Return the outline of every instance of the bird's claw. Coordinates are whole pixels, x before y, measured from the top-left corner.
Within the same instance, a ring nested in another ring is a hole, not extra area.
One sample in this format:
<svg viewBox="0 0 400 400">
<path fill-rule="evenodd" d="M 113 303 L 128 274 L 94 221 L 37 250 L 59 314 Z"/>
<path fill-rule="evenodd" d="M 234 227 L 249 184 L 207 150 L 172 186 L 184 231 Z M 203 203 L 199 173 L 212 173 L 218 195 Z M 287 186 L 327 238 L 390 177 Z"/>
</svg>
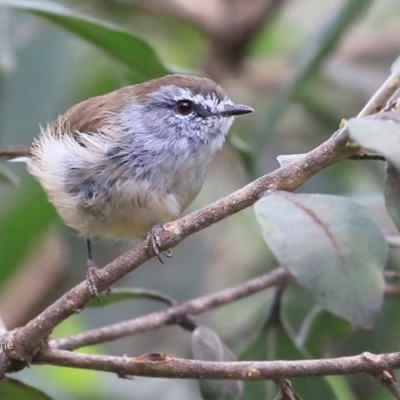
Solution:
<svg viewBox="0 0 400 400">
<path fill-rule="evenodd" d="M 151 248 L 154 252 L 158 259 L 161 263 L 165 263 L 164 262 L 161 257 L 161 254 L 168 258 L 172 258 L 172 252 L 171 250 L 163 251 L 161 249 L 159 233 L 164 229 L 161 225 L 154 225 L 151 229 L 147 235 L 147 249 L 149 250 L 151 245 Z"/>
<path fill-rule="evenodd" d="M 86 276 L 87 282 L 87 287 L 90 294 L 93 299 L 97 299 L 97 301 L 99 301 L 98 294 L 99 296 L 99 291 L 96 282 L 101 281 L 105 283 L 106 283 L 99 275 L 98 273 L 99 269 L 96 265 L 92 259 L 88 259 L 87 262 L 87 272 Z M 111 292 L 112 291 L 108 288 L 105 292 L 106 294 L 110 294 Z"/>
</svg>

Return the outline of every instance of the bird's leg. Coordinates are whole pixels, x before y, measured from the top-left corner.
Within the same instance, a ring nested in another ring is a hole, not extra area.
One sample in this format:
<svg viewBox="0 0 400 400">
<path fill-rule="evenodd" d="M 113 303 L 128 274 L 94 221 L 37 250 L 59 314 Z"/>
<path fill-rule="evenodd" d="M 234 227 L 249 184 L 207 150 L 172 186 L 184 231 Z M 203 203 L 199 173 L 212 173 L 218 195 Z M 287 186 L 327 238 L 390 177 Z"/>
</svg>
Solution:
<svg viewBox="0 0 400 400">
<path fill-rule="evenodd" d="M 162 259 L 160 254 L 163 254 L 165 257 L 170 258 L 172 257 L 172 252 L 171 250 L 165 251 L 161 251 L 160 246 L 160 241 L 159 234 L 163 229 L 164 228 L 160 225 L 154 225 L 148 233 L 147 236 L 147 247 L 148 249 L 150 245 L 151 246 L 156 255 L 158 259 L 161 263 L 164 263 Z"/>
<path fill-rule="evenodd" d="M 86 276 L 87 282 L 87 287 L 92 297 L 98 299 L 98 293 L 99 295 L 98 289 L 96 284 L 96 280 L 102 280 L 104 283 L 104 280 L 98 276 L 98 268 L 93 260 L 92 253 L 91 242 L 89 238 L 86 239 L 87 251 L 88 256 L 87 259 L 87 272 Z M 107 289 L 105 293 L 109 294 L 111 293 L 111 289 Z"/>
</svg>

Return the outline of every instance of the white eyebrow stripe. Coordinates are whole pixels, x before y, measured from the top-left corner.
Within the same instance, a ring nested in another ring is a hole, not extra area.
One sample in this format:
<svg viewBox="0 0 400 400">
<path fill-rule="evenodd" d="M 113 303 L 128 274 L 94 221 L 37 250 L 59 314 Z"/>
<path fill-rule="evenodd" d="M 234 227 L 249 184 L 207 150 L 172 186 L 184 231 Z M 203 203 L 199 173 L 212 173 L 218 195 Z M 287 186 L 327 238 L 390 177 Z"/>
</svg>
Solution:
<svg viewBox="0 0 400 400">
<path fill-rule="evenodd" d="M 182 100 L 187 100 L 192 101 L 196 104 L 213 113 L 223 111 L 228 106 L 233 106 L 234 104 L 226 94 L 223 98 L 215 91 L 204 94 L 200 92 L 193 94 L 190 88 L 179 87 L 172 85 L 165 85 L 158 92 L 151 95 L 157 102 L 165 103 L 171 106 L 175 103 Z"/>
</svg>

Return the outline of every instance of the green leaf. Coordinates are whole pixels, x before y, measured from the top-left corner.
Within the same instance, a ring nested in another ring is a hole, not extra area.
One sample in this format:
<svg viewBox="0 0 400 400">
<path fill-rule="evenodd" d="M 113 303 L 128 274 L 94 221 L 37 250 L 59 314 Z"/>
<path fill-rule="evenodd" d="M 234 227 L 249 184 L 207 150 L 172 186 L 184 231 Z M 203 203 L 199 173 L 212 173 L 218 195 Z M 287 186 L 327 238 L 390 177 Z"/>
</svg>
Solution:
<svg viewBox="0 0 400 400">
<path fill-rule="evenodd" d="M 170 306 L 176 303 L 174 299 L 160 292 L 145 289 L 119 288 L 115 288 L 117 289 L 112 289 L 111 294 L 102 293 L 98 296 L 98 300 L 93 299 L 86 305 L 89 307 L 101 307 L 112 304 L 120 302 L 129 300 L 146 299 L 155 300 L 166 304 Z"/>
<path fill-rule="evenodd" d="M 384 156 L 388 162 L 386 174 L 384 191 L 386 207 L 399 232 L 400 230 L 400 111 L 395 110 L 367 117 L 354 118 L 348 121 L 347 128 L 350 138 L 360 145 L 363 149 L 377 153 Z M 395 63 L 400 63 L 399 58 Z M 392 68 L 400 68 L 396 66 Z"/>
<path fill-rule="evenodd" d="M 306 317 L 303 321 L 300 331 L 296 337 L 295 343 L 297 347 L 303 354 L 313 358 L 320 358 L 324 356 L 327 347 L 336 340 L 351 332 L 351 325 L 345 320 L 336 317 L 326 311 L 321 309 L 319 306 L 315 306 Z"/>
<path fill-rule="evenodd" d="M 51 400 L 51 398 L 39 390 L 20 381 L 12 378 L 7 378 L 7 379 L 0 381 L 0 399 L 3 400 L 27 399 L 32 400 Z"/>
<path fill-rule="evenodd" d="M 349 120 L 346 125 L 350 138 L 363 148 L 363 149 L 377 153 L 384 156 L 387 160 L 398 168 L 400 168 L 400 111 L 392 111 L 367 117 L 354 118 Z"/>
<path fill-rule="evenodd" d="M 265 360 L 267 356 L 267 336 L 263 333 L 258 335 L 255 339 L 251 341 L 248 346 L 240 357 L 240 361 L 248 361 Z M 267 398 L 267 392 L 268 388 L 271 388 L 271 383 L 263 381 L 244 381 L 244 393 L 243 400 L 263 399 Z M 272 386 L 271 392 L 273 390 L 275 395 L 276 390 L 275 386 Z M 271 349 L 275 350 L 275 346 Z"/>
<path fill-rule="evenodd" d="M 304 318 L 299 332 L 296 336 L 293 334 L 289 335 L 293 343 L 304 358 L 322 358 L 327 355 L 327 350 L 334 341 L 342 338 L 352 331 L 351 326 L 348 322 L 331 314 L 326 311 L 322 310 L 320 306 L 315 305 Z M 329 387 L 329 392 L 333 392 L 337 399 L 342 399 L 351 400 L 356 398 L 352 391 L 346 378 L 339 376 L 335 378 L 327 376 L 324 381 L 319 383 L 321 392 L 319 398 L 324 398 L 324 384 Z M 286 332 L 293 332 L 293 330 L 284 314 L 282 318 Z M 283 311 L 286 315 L 287 307 L 283 307 Z M 312 397 L 311 392 L 306 398 Z M 306 393 L 300 392 L 304 395 Z"/>
<path fill-rule="evenodd" d="M 262 332 L 249 346 L 241 358 L 241 360 L 303 360 L 304 356 L 297 348 L 293 340 L 281 322 L 277 321 L 269 326 L 267 330 Z M 304 378 L 291 379 L 295 390 L 304 399 L 314 399 L 337 400 L 331 385 L 325 377 L 302 377 Z M 278 390 L 277 386 L 269 381 L 265 382 L 245 382 L 245 392 L 243 400 L 264 399 L 273 399 Z"/>
<path fill-rule="evenodd" d="M 384 290 L 384 281 L 382 275 L 382 270 L 387 260 L 388 247 L 382 232 L 365 209 L 349 199 L 337 196 L 321 195 L 303 195 L 281 192 L 277 192 L 263 198 L 256 203 L 255 211 L 264 239 L 274 253 L 281 265 L 289 271 L 303 287 L 311 291 L 320 305 L 333 313 L 346 319 L 356 326 L 367 328 L 371 327 L 382 306 Z"/>
<path fill-rule="evenodd" d="M 48 1 L 6 0 L 0 0 L 0 6 L 31 12 L 58 25 L 82 38 L 105 51 L 115 59 L 128 66 L 133 72 L 138 81 L 142 81 L 162 76 L 171 72 L 164 66 L 148 43 L 138 36 L 133 34 L 126 30 L 108 23 L 73 12 L 67 8 L 53 2 Z"/>
<path fill-rule="evenodd" d="M 53 207 L 48 201 L 39 183 L 32 180 L 26 183 L 18 192 L 14 205 L 6 214 L 0 216 L 0 287 L 26 256 L 28 251 L 34 242 L 41 234 L 45 233 L 53 222 L 57 220 L 57 215 Z"/>
<path fill-rule="evenodd" d="M 194 358 L 198 360 L 211 361 L 236 361 L 236 358 L 229 348 L 225 345 L 218 335 L 208 327 L 202 326 L 195 329 L 192 335 L 192 349 Z M 204 400 L 238 400 L 241 398 L 243 391 L 243 382 L 230 380 L 200 380 L 199 383 L 201 394 Z"/>
</svg>

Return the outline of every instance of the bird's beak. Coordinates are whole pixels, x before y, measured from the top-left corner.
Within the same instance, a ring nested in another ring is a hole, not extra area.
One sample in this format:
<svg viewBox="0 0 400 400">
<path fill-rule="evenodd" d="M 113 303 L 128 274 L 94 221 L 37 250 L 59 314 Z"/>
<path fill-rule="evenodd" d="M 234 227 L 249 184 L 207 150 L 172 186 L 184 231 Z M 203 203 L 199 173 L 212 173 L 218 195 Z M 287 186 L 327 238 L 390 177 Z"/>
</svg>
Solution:
<svg viewBox="0 0 400 400">
<path fill-rule="evenodd" d="M 221 110 L 220 115 L 225 117 L 236 116 L 249 113 L 254 112 L 253 108 L 246 105 L 234 104 L 226 107 L 222 112 Z"/>
</svg>

